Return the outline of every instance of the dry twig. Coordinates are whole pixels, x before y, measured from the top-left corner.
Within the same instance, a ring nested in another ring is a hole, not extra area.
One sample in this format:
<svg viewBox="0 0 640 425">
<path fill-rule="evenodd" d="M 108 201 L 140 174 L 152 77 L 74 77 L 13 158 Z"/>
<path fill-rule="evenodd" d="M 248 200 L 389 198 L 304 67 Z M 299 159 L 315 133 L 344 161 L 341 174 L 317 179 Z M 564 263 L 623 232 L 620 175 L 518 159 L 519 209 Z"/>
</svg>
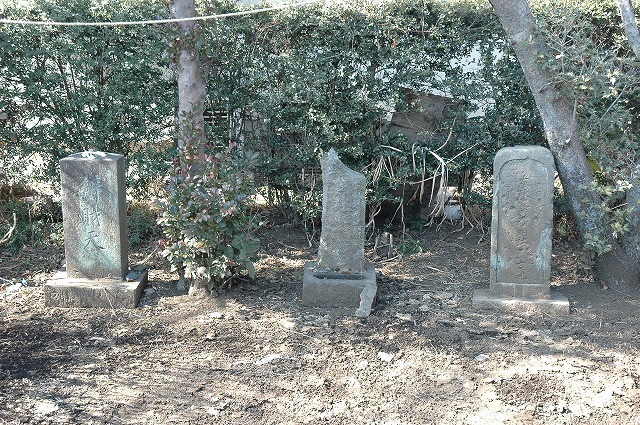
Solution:
<svg viewBox="0 0 640 425">
<path fill-rule="evenodd" d="M 17 221 L 15 211 L 13 214 L 13 224 L 8 230 L 4 236 L 0 240 L 0 245 L 1 245 L 7 242 L 11 237 L 12 236 L 17 224 Z"/>
</svg>

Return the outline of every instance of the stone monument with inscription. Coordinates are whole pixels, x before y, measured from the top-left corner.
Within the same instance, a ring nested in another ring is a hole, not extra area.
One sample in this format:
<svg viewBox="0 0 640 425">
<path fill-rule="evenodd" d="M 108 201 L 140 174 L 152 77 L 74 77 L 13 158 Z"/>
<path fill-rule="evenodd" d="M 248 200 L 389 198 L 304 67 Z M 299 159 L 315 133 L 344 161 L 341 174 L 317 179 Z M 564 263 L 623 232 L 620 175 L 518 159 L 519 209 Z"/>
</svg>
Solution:
<svg viewBox="0 0 640 425">
<path fill-rule="evenodd" d="M 323 307 L 350 307 L 357 308 L 356 315 L 362 317 L 369 316 L 377 291 L 375 270 L 373 264 L 365 262 L 364 250 L 365 228 L 365 200 L 366 176 L 348 168 L 340 160 L 335 151 L 332 149 L 320 159 L 322 170 L 323 192 L 322 229 L 317 262 L 307 262 L 304 272 L 302 301 L 304 305 Z"/>
<path fill-rule="evenodd" d="M 553 156 L 548 149 L 537 146 L 520 146 L 500 149 L 494 160 L 494 180 L 491 229 L 490 281 L 488 290 L 481 289 L 474 291 L 473 307 L 506 309 L 523 312 L 542 312 L 559 315 L 569 314 L 569 302 L 563 294 L 550 290 L 550 272 L 553 218 L 553 202 L 555 167 Z"/>
<path fill-rule="evenodd" d="M 91 151 L 72 155 L 61 160 L 60 164 L 65 252 L 65 267 L 44 286 L 45 305 L 64 307 L 85 307 L 130 308 L 136 306 L 148 278 L 145 271 L 139 273 L 128 270 L 127 227 L 124 156 L 116 154 Z"/>
</svg>

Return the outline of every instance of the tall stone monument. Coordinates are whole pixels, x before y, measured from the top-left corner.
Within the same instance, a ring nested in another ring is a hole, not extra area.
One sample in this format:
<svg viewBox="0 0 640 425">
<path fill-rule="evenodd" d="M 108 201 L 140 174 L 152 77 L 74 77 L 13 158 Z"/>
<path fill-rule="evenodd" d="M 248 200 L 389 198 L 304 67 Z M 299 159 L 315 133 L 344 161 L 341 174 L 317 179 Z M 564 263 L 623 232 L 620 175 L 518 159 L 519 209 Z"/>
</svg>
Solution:
<svg viewBox="0 0 640 425">
<path fill-rule="evenodd" d="M 324 307 L 357 307 L 356 315 L 364 317 L 369 316 L 377 291 L 375 270 L 373 264 L 365 262 L 364 251 L 365 227 L 365 200 L 366 176 L 348 168 L 340 160 L 332 148 L 320 161 L 322 169 L 323 195 L 322 230 L 317 262 L 307 262 L 304 272 L 302 301 L 304 305 Z"/>
<path fill-rule="evenodd" d="M 550 290 L 550 273 L 553 215 L 553 200 L 555 167 L 553 156 L 548 149 L 537 146 L 519 146 L 500 149 L 494 160 L 494 180 L 491 233 L 490 279 L 488 290 L 475 290 L 473 297 L 473 306 L 479 308 L 496 308 L 527 312 L 542 312 L 559 315 L 569 314 L 569 304 L 567 298 L 558 292 Z"/>
<path fill-rule="evenodd" d="M 124 156 L 116 154 L 91 151 L 72 155 L 60 160 L 64 237 L 66 266 L 44 286 L 46 305 L 64 307 L 102 307 L 115 308 L 136 306 L 147 279 L 146 272 L 139 273 L 128 271 L 127 227 Z"/>
</svg>

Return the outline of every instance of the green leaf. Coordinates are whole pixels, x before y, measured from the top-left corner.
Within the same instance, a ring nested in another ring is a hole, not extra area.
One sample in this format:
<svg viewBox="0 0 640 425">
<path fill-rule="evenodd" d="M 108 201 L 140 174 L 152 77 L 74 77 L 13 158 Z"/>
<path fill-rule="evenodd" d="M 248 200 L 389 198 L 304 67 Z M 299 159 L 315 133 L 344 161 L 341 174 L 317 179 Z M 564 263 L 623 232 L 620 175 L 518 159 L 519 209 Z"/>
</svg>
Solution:
<svg viewBox="0 0 640 425">
<path fill-rule="evenodd" d="M 253 279 L 256 275 L 256 271 L 254 265 L 251 261 L 246 261 L 245 264 L 246 268 L 248 272 L 249 277 Z"/>
</svg>

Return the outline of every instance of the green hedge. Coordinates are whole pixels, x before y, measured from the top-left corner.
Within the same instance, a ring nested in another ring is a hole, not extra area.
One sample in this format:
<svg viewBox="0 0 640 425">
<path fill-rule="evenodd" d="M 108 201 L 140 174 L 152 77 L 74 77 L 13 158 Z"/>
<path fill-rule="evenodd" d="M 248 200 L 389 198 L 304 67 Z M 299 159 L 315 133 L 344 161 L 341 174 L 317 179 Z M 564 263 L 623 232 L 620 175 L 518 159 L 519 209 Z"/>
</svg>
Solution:
<svg viewBox="0 0 640 425">
<path fill-rule="evenodd" d="M 503 146 L 545 143 L 538 114 L 518 64 L 487 1 L 402 0 L 386 2 L 359 0 L 347 3 L 330 2 L 273 12 L 202 22 L 195 42 L 200 50 L 208 84 L 209 139 L 212 151 L 238 141 L 261 154 L 257 174 L 268 198 L 294 216 L 306 221 L 317 217 L 321 186 L 317 177 L 319 153 L 334 147 L 347 165 L 365 173 L 370 181 L 368 199 L 373 207 L 396 196 L 392 190 L 400 185 L 438 172 L 440 164 L 431 152 L 437 151 L 452 173 L 470 169 L 489 178 L 494 153 Z M 57 160 L 77 150 L 92 148 L 124 153 L 130 160 L 130 186 L 143 189 L 167 171 L 166 160 L 176 155 L 171 131 L 177 95 L 170 64 L 176 32 L 167 26 L 122 28 L 55 28 L 0 25 L 0 32 L 0 104 L 0 112 L 8 113 L 5 120 L 0 114 L 0 153 L 7 178 L 19 178 L 35 152 L 44 160 L 44 166 L 36 169 L 38 179 L 57 181 Z M 603 185 L 624 179 L 638 154 L 637 71 L 629 53 L 614 5 L 584 0 L 562 8 L 545 1 L 531 2 L 557 57 L 542 59 L 561 73 L 566 90 L 578 99 L 575 110 L 582 122 L 585 142 Z M 30 9 L 5 6 L 3 14 L 8 17 L 65 20 L 143 19 L 167 14 L 162 0 L 128 1 L 39 1 Z M 405 90 L 445 93 L 455 99 L 456 109 L 416 143 L 391 130 L 382 119 L 395 110 L 411 110 L 404 97 Z M 214 1 L 200 6 L 203 14 L 237 11 L 236 1 Z M 459 61 L 473 54 L 479 66 L 474 73 L 465 72 Z M 484 115 L 472 117 L 479 104 L 484 104 Z"/>
</svg>

